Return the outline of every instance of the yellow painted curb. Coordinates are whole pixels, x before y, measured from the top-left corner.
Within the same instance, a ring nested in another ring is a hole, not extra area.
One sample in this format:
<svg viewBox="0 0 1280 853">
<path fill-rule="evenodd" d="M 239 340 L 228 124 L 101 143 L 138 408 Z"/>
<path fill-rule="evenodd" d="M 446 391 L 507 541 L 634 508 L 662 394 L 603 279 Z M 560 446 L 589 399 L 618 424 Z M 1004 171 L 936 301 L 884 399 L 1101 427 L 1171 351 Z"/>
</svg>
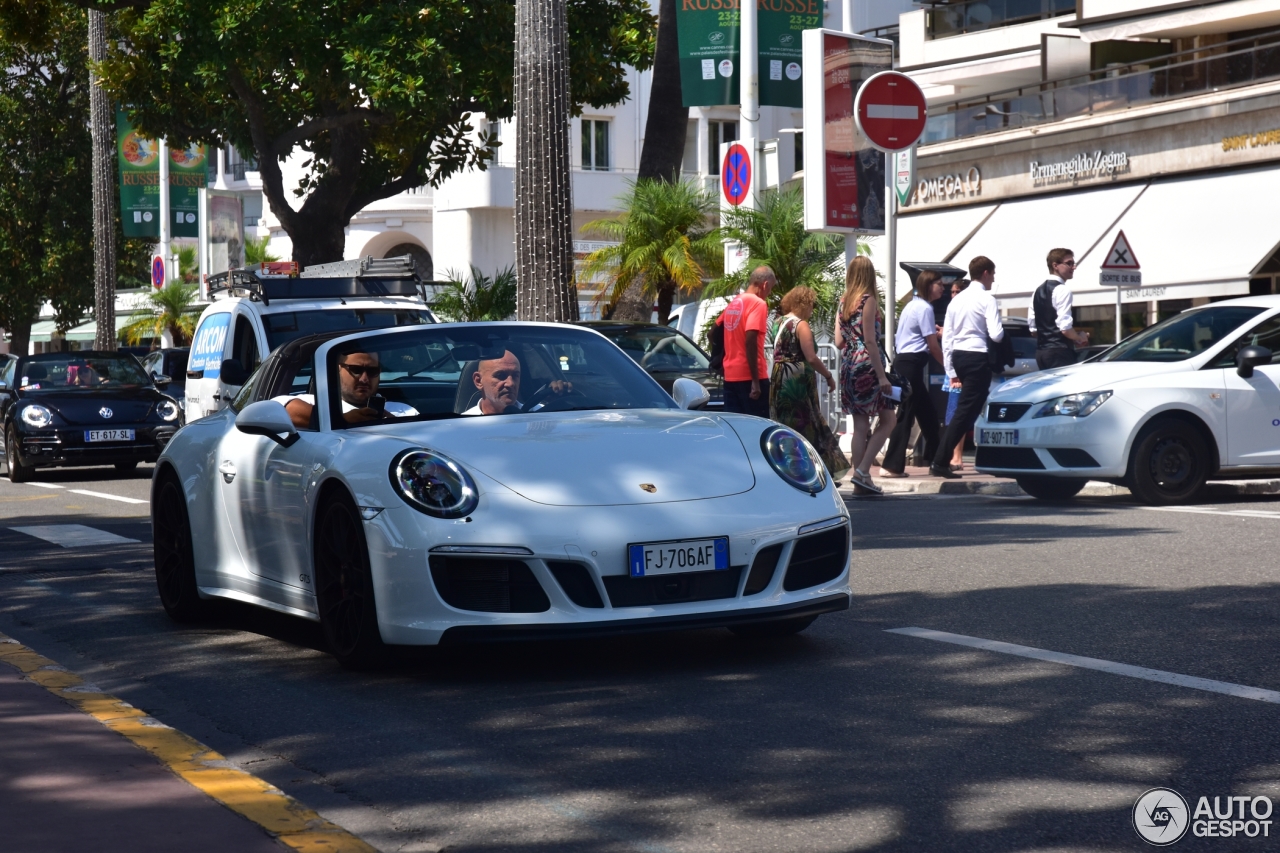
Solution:
<svg viewBox="0 0 1280 853">
<path fill-rule="evenodd" d="M 101 692 L 61 666 L 0 633 L 0 659 L 27 677 L 156 757 L 165 766 L 206 795 L 258 825 L 292 849 L 306 853 L 377 853 L 376 849 L 259 778 L 235 768 L 224 757 L 190 737 L 154 719 L 120 699 Z"/>
</svg>

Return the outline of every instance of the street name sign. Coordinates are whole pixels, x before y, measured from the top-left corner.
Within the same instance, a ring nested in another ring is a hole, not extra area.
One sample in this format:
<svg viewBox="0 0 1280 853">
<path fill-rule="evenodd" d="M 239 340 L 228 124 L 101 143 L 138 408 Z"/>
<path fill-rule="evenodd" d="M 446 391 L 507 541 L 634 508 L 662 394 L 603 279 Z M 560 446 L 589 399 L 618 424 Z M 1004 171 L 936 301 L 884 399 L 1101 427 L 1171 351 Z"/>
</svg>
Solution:
<svg viewBox="0 0 1280 853">
<path fill-rule="evenodd" d="M 872 76 L 859 88 L 855 101 L 855 119 L 859 129 L 873 146 L 887 153 L 894 153 L 905 150 L 916 144 L 923 134 L 927 115 L 927 104 L 921 88 L 907 75 L 894 71 L 885 71 Z"/>
</svg>

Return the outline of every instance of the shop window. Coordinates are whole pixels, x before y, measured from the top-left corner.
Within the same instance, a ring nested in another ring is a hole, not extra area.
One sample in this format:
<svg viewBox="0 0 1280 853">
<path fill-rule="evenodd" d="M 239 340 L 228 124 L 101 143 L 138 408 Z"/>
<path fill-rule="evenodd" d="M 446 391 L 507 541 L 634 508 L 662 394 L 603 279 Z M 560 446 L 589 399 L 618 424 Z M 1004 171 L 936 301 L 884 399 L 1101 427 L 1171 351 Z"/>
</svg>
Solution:
<svg viewBox="0 0 1280 853">
<path fill-rule="evenodd" d="M 708 164 L 707 173 L 711 175 L 720 175 L 720 144 L 735 141 L 738 137 L 738 125 L 736 121 L 708 121 Z"/>
<path fill-rule="evenodd" d="M 582 169 L 587 170 L 606 171 L 610 169 L 610 121 L 601 119 L 583 119 L 581 123 L 582 161 Z"/>
<path fill-rule="evenodd" d="M 690 120 L 687 125 L 686 135 L 681 169 L 684 173 L 696 173 L 700 167 L 697 161 L 699 147 L 698 140 L 699 123 L 695 120 Z"/>
<path fill-rule="evenodd" d="M 1193 307 L 1193 302 L 1189 299 L 1183 299 L 1181 300 L 1163 300 L 1158 302 L 1157 320 L 1162 321 L 1178 314 Z"/>
</svg>

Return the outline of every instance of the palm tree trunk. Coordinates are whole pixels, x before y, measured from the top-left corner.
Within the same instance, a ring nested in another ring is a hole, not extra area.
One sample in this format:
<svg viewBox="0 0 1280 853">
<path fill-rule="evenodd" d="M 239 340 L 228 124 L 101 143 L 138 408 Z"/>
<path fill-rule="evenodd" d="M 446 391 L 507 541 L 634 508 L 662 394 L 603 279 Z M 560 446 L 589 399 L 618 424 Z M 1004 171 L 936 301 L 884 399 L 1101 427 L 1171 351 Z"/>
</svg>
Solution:
<svg viewBox="0 0 1280 853">
<path fill-rule="evenodd" d="M 657 322 L 662 325 L 666 325 L 669 321 L 671 309 L 674 303 L 674 299 L 676 291 L 676 284 L 672 281 L 665 281 L 658 289 L 656 306 L 658 318 Z"/>
<path fill-rule="evenodd" d="M 116 261 L 114 199 L 115 188 L 113 156 L 115 152 L 113 115 L 108 97 L 99 84 L 95 72 L 90 68 L 90 103 L 91 117 L 94 276 L 96 332 L 94 346 L 97 350 L 113 351 L 117 348 L 115 330 L 115 295 Z M 106 60 L 106 18 L 103 12 L 89 9 L 88 16 L 89 58 L 92 64 Z"/>
<path fill-rule="evenodd" d="M 517 319 L 525 321 L 567 322 L 578 318 L 572 251 L 572 193 L 569 152 L 569 76 L 566 0 L 517 0 L 515 66 L 516 167 L 515 212 L 517 291 Z"/>
</svg>

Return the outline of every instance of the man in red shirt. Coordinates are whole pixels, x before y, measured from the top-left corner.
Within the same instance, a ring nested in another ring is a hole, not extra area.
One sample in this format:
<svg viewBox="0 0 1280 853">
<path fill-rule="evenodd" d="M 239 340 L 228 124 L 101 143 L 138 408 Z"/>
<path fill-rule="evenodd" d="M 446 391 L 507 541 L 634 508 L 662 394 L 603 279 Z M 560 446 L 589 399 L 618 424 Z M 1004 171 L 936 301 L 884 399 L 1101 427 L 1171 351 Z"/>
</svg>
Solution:
<svg viewBox="0 0 1280 853">
<path fill-rule="evenodd" d="M 746 290 L 732 301 L 715 322 L 724 326 L 724 410 L 769 418 L 769 372 L 764 351 L 767 330 L 768 308 L 766 300 L 776 283 L 775 273 L 766 264 L 752 270 Z"/>
</svg>

